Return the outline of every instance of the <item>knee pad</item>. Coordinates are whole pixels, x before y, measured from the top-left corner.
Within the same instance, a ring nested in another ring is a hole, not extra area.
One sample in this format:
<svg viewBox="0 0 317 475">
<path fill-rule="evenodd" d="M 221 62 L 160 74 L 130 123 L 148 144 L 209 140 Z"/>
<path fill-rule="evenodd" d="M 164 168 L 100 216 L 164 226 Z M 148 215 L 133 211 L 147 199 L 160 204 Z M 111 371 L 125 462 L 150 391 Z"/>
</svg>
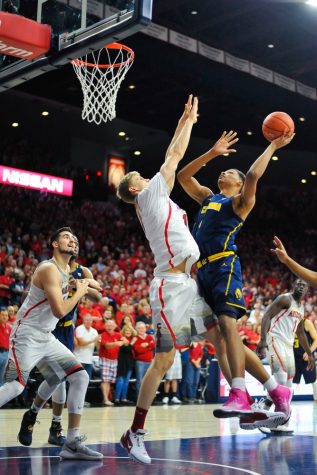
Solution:
<svg viewBox="0 0 317 475">
<path fill-rule="evenodd" d="M 0 407 L 1 407 L 5 404 L 21 394 L 24 389 L 24 387 L 19 381 L 15 380 L 14 381 L 8 382 L 4 384 L 4 385 L 0 387 Z"/>
<path fill-rule="evenodd" d="M 279 372 L 274 373 L 274 376 L 277 382 L 282 385 L 286 385 L 288 380 L 287 373 L 282 370 L 277 371 Z"/>
<path fill-rule="evenodd" d="M 37 393 L 40 398 L 44 401 L 47 401 L 52 395 L 60 383 L 57 384 L 53 386 L 49 386 L 46 380 L 44 380 L 39 387 Z"/>
<path fill-rule="evenodd" d="M 64 404 L 66 400 L 66 384 L 67 383 L 63 382 L 59 384 L 55 390 L 52 395 L 52 401 L 55 403 L 60 404 Z"/>
<path fill-rule="evenodd" d="M 67 402 L 68 412 L 71 414 L 78 414 L 82 415 L 83 411 L 84 402 L 89 381 L 89 377 L 87 372 L 83 369 L 69 375 L 66 379 L 69 383 L 69 389 L 68 393 Z"/>
</svg>

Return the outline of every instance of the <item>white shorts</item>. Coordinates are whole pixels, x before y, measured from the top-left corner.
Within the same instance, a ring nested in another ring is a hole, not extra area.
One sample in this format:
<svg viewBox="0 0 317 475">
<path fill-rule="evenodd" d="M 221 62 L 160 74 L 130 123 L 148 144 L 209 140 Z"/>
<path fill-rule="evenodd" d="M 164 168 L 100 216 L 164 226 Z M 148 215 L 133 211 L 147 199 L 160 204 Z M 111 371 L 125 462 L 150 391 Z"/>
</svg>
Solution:
<svg viewBox="0 0 317 475">
<path fill-rule="evenodd" d="M 205 332 L 217 323 L 217 318 L 213 313 L 209 306 L 199 294 L 196 281 L 184 273 L 173 273 L 165 272 L 155 276 L 151 283 L 150 290 L 150 302 L 152 310 L 152 316 L 156 342 L 156 352 L 168 352 L 174 347 L 180 349 L 189 347 L 192 337 Z"/>
<path fill-rule="evenodd" d="M 54 385 L 61 381 L 68 375 L 81 368 L 82 366 L 67 347 L 57 340 L 52 333 L 33 329 L 20 327 L 12 338 L 10 343 L 9 360 L 5 374 L 5 381 L 9 382 L 18 378 L 19 382 L 23 385 L 26 385 L 29 374 L 36 365 L 50 386 Z"/>
<path fill-rule="evenodd" d="M 175 354 L 175 356 L 174 361 L 172 365 L 165 375 L 165 379 L 169 381 L 176 380 L 181 380 L 182 378 L 182 364 L 180 352 L 177 350 Z"/>
<path fill-rule="evenodd" d="M 285 373 L 288 380 L 293 379 L 295 372 L 295 362 L 293 349 L 293 345 L 288 344 L 281 339 L 267 335 L 268 353 L 268 360 L 272 370 L 272 374 L 281 373 Z M 286 382 L 284 380 L 284 385 Z"/>
</svg>

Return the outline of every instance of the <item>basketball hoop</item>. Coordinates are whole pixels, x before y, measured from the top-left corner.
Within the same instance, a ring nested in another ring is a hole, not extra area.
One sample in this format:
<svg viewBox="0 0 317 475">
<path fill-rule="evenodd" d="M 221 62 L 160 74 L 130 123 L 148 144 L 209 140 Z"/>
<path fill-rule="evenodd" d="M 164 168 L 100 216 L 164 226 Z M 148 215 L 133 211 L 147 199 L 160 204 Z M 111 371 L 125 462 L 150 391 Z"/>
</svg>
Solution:
<svg viewBox="0 0 317 475">
<path fill-rule="evenodd" d="M 116 116 L 116 112 L 115 108 L 117 95 L 119 88 L 134 60 L 134 52 L 128 47 L 119 43 L 112 43 L 102 48 L 100 51 L 90 53 L 89 55 L 93 60 L 88 62 L 88 54 L 83 58 L 74 59 L 71 62 L 78 78 L 80 82 L 83 94 L 83 102 L 82 119 L 99 125 L 102 122 L 112 121 Z M 105 64 L 101 64 L 102 56 L 106 52 L 107 55 Z"/>
</svg>

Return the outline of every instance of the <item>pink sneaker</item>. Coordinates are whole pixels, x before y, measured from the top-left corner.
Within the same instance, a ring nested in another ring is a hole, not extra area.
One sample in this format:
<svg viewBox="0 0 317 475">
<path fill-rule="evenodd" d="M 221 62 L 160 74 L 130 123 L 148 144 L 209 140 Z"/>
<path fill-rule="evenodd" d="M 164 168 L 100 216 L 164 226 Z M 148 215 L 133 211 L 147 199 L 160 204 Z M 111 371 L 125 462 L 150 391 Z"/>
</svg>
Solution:
<svg viewBox="0 0 317 475">
<path fill-rule="evenodd" d="M 269 394 L 275 406 L 275 412 L 282 412 L 286 415 L 285 422 L 289 420 L 291 413 L 290 403 L 292 398 L 293 392 L 291 388 L 284 386 L 280 385 L 279 384 L 275 390 L 269 391 Z"/>
<path fill-rule="evenodd" d="M 222 418 L 237 417 L 248 414 L 252 414 L 252 410 L 249 402 L 248 401 L 248 397 L 246 392 L 236 388 L 230 390 L 228 400 L 224 403 L 222 407 L 213 411 L 214 416 L 218 418 Z"/>
<path fill-rule="evenodd" d="M 247 389 L 246 390 L 247 398 L 250 405 L 251 407 L 252 405 L 253 403 L 254 405 L 255 400 L 252 398 Z"/>
</svg>

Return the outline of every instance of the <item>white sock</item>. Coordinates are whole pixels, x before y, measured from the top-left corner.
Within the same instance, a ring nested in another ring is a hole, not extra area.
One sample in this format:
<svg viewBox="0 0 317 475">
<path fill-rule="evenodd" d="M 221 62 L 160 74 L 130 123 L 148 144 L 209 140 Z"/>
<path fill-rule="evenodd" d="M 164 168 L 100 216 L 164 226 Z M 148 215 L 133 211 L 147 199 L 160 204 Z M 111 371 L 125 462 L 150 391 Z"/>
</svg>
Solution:
<svg viewBox="0 0 317 475">
<path fill-rule="evenodd" d="M 71 442 L 75 440 L 76 437 L 80 437 L 80 429 L 78 428 L 67 429 L 67 442 Z"/>
<path fill-rule="evenodd" d="M 271 391 L 275 390 L 277 388 L 278 384 L 273 376 L 271 376 L 264 384 L 265 389 L 270 392 Z"/>
<path fill-rule="evenodd" d="M 232 389 L 238 389 L 242 391 L 244 391 L 246 390 L 245 379 L 241 377 L 236 377 L 232 379 L 232 383 L 231 385 Z"/>
<path fill-rule="evenodd" d="M 57 416 L 53 414 L 52 418 L 52 422 L 57 422 L 61 423 L 62 421 L 62 416 Z"/>
</svg>

